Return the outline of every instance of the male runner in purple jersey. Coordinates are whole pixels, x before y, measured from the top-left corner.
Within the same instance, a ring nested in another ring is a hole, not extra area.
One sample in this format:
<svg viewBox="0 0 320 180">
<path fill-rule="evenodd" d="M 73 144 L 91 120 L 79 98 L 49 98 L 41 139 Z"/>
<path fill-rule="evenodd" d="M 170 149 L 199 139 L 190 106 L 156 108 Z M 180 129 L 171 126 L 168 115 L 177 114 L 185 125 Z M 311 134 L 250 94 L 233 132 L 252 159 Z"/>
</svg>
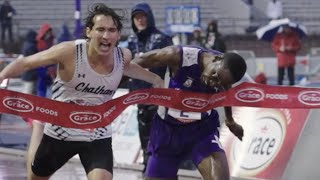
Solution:
<svg viewBox="0 0 320 180">
<path fill-rule="evenodd" d="M 146 180 L 166 180 L 177 179 L 177 173 L 179 165 L 185 158 L 191 158 L 200 172 L 204 180 L 226 180 L 230 179 L 229 167 L 225 153 L 219 141 L 219 134 L 218 127 L 220 127 L 219 116 L 216 110 L 213 109 L 207 112 L 184 112 L 180 110 L 170 108 L 160 107 L 154 117 L 152 124 L 150 140 L 148 148 L 150 155 L 146 172 Z M 196 92 L 211 93 L 215 93 L 227 90 L 235 83 L 243 77 L 246 71 L 246 64 L 243 58 L 237 54 L 233 53 L 221 53 L 217 51 L 206 50 L 199 47 L 183 46 L 171 46 L 161 49 L 150 51 L 132 60 L 145 68 L 150 68 L 162 66 L 167 66 L 167 70 L 165 78 L 165 83 L 164 87 Z M 243 136 L 243 128 L 233 120 L 231 107 L 225 107 L 226 120 L 225 122 L 231 132 L 241 140 Z"/>
</svg>

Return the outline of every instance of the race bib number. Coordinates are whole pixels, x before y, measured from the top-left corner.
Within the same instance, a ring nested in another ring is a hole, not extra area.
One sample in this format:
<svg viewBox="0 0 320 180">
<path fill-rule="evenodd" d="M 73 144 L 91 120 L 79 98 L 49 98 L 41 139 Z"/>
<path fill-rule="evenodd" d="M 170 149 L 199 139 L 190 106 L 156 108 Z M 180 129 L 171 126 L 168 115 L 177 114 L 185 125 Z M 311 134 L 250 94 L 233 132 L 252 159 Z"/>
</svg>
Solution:
<svg viewBox="0 0 320 180">
<path fill-rule="evenodd" d="M 194 120 L 201 120 L 201 113 L 199 112 L 185 112 L 177 109 L 169 108 L 168 111 L 168 115 L 169 115 L 177 119 L 181 119 Z"/>
</svg>

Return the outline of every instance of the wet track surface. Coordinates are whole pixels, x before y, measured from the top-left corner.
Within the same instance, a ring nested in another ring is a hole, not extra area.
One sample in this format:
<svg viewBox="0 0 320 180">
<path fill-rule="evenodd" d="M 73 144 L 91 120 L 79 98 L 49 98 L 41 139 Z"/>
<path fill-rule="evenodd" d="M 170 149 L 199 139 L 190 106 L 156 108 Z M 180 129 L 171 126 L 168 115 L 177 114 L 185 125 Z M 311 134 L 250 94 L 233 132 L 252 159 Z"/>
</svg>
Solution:
<svg viewBox="0 0 320 180">
<path fill-rule="evenodd" d="M 22 180 L 26 179 L 26 171 L 25 158 L 21 156 L 10 155 L 4 154 L 0 154 L 0 179 L 3 180 Z M 84 171 L 81 165 L 77 162 L 69 162 L 55 173 L 52 177 L 51 179 L 54 180 L 83 180 L 87 179 Z M 114 179 L 117 180 L 141 180 L 142 178 L 142 174 L 140 171 L 136 171 L 119 169 L 115 169 L 114 172 Z"/>
</svg>

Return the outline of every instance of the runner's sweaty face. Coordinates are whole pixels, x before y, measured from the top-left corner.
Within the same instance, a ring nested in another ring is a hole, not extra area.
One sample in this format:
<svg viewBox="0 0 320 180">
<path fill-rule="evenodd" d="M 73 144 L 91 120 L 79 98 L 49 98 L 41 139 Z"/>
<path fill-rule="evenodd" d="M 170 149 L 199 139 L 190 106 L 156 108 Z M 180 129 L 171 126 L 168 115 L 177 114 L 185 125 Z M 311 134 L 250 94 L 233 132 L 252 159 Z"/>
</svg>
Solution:
<svg viewBox="0 0 320 180">
<path fill-rule="evenodd" d="M 86 34 L 89 39 L 90 47 L 94 49 L 99 55 L 108 55 L 112 53 L 115 46 L 120 38 L 120 32 L 117 28 L 114 21 L 111 16 L 100 15 L 96 15 L 94 18 L 94 24 L 92 28 L 91 29 L 87 27 Z"/>
<path fill-rule="evenodd" d="M 203 72 L 201 76 L 201 82 L 207 86 L 213 88 L 218 88 L 221 90 L 223 90 L 231 85 L 233 81 L 232 76 L 229 70 L 225 68 L 224 69 L 223 58 L 222 56 L 215 56 L 214 58 L 209 61 L 213 61 L 212 62 L 207 64 L 204 68 Z"/>
</svg>

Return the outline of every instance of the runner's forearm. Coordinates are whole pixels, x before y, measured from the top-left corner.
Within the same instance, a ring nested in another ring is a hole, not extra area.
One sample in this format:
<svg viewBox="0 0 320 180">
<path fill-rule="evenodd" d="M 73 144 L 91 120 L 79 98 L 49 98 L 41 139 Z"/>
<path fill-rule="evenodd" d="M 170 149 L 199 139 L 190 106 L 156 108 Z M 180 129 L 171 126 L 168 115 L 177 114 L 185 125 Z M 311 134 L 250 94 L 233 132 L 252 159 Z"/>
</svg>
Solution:
<svg viewBox="0 0 320 180">
<path fill-rule="evenodd" d="M 233 117 L 232 116 L 232 108 L 229 106 L 225 107 L 224 107 L 226 119 L 226 124 L 231 123 L 235 122 L 234 121 Z"/>
<path fill-rule="evenodd" d="M 14 61 L 4 68 L 0 73 L 0 80 L 1 82 L 5 79 L 18 76 L 23 73 L 23 72 L 27 70 L 27 69 L 23 64 L 21 61 L 21 59 L 18 59 Z"/>
</svg>

